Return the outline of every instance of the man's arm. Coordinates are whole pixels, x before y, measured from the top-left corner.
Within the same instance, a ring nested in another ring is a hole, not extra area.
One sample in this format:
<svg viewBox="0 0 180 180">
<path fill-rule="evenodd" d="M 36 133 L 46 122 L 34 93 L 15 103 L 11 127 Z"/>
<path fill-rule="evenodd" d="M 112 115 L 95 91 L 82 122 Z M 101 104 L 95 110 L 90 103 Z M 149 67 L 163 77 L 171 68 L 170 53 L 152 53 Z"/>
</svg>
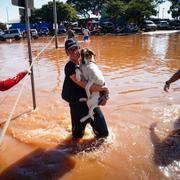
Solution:
<svg viewBox="0 0 180 180">
<path fill-rule="evenodd" d="M 15 85 L 21 80 L 23 79 L 28 72 L 29 71 L 25 71 L 18 73 L 15 77 L 0 81 L 0 91 L 4 91 L 9 89 Z"/>
<path fill-rule="evenodd" d="M 169 80 L 165 82 L 164 91 L 168 92 L 167 91 L 169 90 L 170 86 L 170 84 L 178 80 L 179 78 L 180 80 L 180 68 Z"/>
<path fill-rule="evenodd" d="M 93 84 L 90 89 L 91 92 L 98 92 L 102 91 L 106 93 L 107 94 L 109 94 L 109 91 L 107 87 L 106 86 L 102 86 L 94 84 Z M 81 80 L 82 81 L 78 81 L 76 78 L 76 75 L 74 74 L 70 76 L 71 80 L 80 86 L 80 87 L 85 88 L 85 87 L 87 83 Z"/>
</svg>

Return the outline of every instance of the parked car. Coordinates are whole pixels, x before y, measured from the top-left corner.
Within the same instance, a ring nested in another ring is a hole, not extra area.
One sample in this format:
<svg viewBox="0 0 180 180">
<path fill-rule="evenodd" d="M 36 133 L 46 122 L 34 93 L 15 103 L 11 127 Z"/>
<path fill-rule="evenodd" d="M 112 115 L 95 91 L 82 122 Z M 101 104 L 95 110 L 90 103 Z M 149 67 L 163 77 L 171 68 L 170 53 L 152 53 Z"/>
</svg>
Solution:
<svg viewBox="0 0 180 180">
<path fill-rule="evenodd" d="M 4 34 L 3 30 L 1 28 L 0 31 L 0 35 Z"/>
<path fill-rule="evenodd" d="M 159 29 L 161 29 L 165 30 L 166 28 L 166 30 L 170 29 L 170 26 L 168 22 L 166 21 L 159 21 L 157 25 L 158 30 Z"/>
<path fill-rule="evenodd" d="M 31 29 L 30 34 L 31 32 L 31 37 L 36 39 L 37 38 L 39 37 L 38 33 L 36 29 Z M 21 33 L 23 34 L 23 38 L 26 38 L 27 36 L 27 31 L 25 30 Z"/>
<path fill-rule="evenodd" d="M 40 36 L 45 35 L 45 36 L 49 35 L 49 29 L 47 27 L 43 27 L 39 30 L 39 34 Z"/>
<path fill-rule="evenodd" d="M 143 22 L 141 26 L 141 29 L 144 31 L 155 31 L 157 28 L 157 26 L 153 21 L 147 20 Z"/>
<path fill-rule="evenodd" d="M 12 39 L 19 40 L 20 40 L 22 36 L 20 30 L 16 29 L 8 29 L 10 30 L 5 30 L 3 35 L 2 33 L 0 36 L 0 40 Z"/>
<path fill-rule="evenodd" d="M 176 20 L 178 19 L 174 20 L 170 20 L 169 22 L 170 26 L 174 29 L 176 29 L 180 30 L 180 20 Z"/>
<path fill-rule="evenodd" d="M 104 22 L 100 23 L 100 25 L 102 29 L 101 29 L 103 33 L 113 33 L 115 30 L 115 25 L 111 22 Z"/>
<path fill-rule="evenodd" d="M 36 38 L 35 39 L 39 37 L 38 33 L 36 29 L 31 29 L 31 34 L 32 38 Z"/>
</svg>

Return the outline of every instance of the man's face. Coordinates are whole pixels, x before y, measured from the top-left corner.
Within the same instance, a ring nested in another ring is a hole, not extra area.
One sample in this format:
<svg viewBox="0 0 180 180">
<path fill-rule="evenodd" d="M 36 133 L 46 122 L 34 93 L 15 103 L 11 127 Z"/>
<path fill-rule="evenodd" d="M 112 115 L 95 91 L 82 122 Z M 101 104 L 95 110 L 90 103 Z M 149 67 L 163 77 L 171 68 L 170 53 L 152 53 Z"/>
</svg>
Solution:
<svg viewBox="0 0 180 180">
<path fill-rule="evenodd" d="M 66 51 L 67 55 L 71 58 L 70 59 L 74 60 L 78 60 L 80 56 L 80 54 L 79 47 L 73 47 L 67 50 Z"/>
</svg>

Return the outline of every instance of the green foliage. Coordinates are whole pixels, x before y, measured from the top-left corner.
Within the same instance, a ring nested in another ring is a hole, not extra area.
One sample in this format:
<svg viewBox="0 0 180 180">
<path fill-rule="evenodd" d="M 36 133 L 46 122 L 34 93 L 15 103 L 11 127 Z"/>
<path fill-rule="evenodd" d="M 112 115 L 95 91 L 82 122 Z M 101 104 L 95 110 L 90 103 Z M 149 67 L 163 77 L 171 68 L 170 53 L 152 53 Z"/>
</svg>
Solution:
<svg viewBox="0 0 180 180">
<path fill-rule="evenodd" d="M 107 2 L 106 7 L 106 12 L 109 18 L 112 19 L 118 19 L 122 16 L 124 16 L 127 8 L 126 4 L 121 1 L 117 0 L 111 0 Z"/>
<path fill-rule="evenodd" d="M 170 12 L 172 12 L 172 17 L 175 18 L 180 18 L 180 1 L 178 0 L 169 0 L 172 4 L 170 8 Z"/>
<path fill-rule="evenodd" d="M 30 22 L 32 23 L 36 23 L 40 21 L 44 21 L 49 23 L 53 23 L 54 19 L 53 14 L 53 2 L 48 2 L 48 4 L 43 5 L 40 9 L 36 9 L 32 10 L 31 16 L 30 18 Z M 57 22 L 58 24 L 63 21 L 72 21 L 77 19 L 77 13 L 75 9 L 70 5 L 66 3 L 60 2 L 56 2 L 57 16 Z M 24 23 L 24 17 L 22 17 L 21 19 L 21 23 L 23 21 Z"/>
<path fill-rule="evenodd" d="M 79 14 L 85 17 L 89 17 L 91 12 L 92 13 L 95 14 L 93 13 L 97 12 L 101 14 L 101 9 L 102 11 L 103 5 L 107 2 L 109 1 L 107 0 L 67 0 L 67 3 L 71 5 L 76 9 Z"/>
<path fill-rule="evenodd" d="M 152 15 L 156 15 L 156 9 L 155 9 L 157 5 L 165 1 L 166 0 L 67 0 L 67 3 L 57 2 L 56 1 L 57 11 L 57 20 L 59 24 L 62 21 L 72 21 L 77 19 L 77 13 L 83 16 L 88 18 L 89 17 L 91 13 L 96 14 L 101 14 L 102 18 L 104 18 L 105 17 L 116 21 L 122 17 L 129 21 L 130 22 L 140 23 L 144 18 L 148 18 Z M 35 23 L 40 21 L 44 21 L 48 22 L 53 23 L 53 2 L 48 2 L 48 4 L 42 6 L 42 8 L 33 10 L 31 15 L 30 22 Z M 172 0 L 171 0 L 171 2 L 176 2 Z"/>
<path fill-rule="evenodd" d="M 0 22 L 0 29 L 5 30 L 6 29 L 6 25 L 5 24 Z"/>
<path fill-rule="evenodd" d="M 148 0 L 110 0 L 105 4 L 106 13 L 103 13 L 111 19 L 116 20 L 117 20 L 121 17 L 124 17 L 127 21 L 132 22 L 139 24 L 144 18 L 148 18 L 152 15 L 156 15 L 157 12 L 156 12 L 155 8 L 158 3 L 160 3 L 160 1 Z"/>
<path fill-rule="evenodd" d="M 152 15 L 156 15 L 155 5 L 153 0 L 132 0 L 128 3 L 128 7 L 126 11 L 126 16 L 128 20 L 139 24 L 143 19 L 147 19 L 148 18 Z"/>
<path fill-rule="evenodd" d="M 71 4 L 77 11 L 80 14 L 86 16 L 84 17 L 88 17 L 90 13 L 95 13 L 93 12 L 97 11 L 101 14 L 102 18 L 106 18 L 108 17 L 110 19 L 117 20 L 121 17 L 124 17 L 130 21 L 136 22 L 139 23 L 142 19 L 147 18 L 148 18 L 152 15 L 156 15 L 157 11 L 156 13 L 155 7 L 159 4 L 165 1 L 166 0 L 98 0 L 71 0 L 67 0 L 67 3 Z"/>
</svg>

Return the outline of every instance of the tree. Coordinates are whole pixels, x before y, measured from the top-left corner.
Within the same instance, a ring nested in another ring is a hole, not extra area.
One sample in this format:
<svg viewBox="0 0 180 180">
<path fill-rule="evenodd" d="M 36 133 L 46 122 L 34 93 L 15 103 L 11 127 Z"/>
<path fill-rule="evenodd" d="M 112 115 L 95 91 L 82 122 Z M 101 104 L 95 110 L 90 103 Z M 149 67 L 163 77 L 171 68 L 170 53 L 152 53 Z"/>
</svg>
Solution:
<svg viewBox="0 0 180 180">
<path fill-rule="evenodd" d="M 144 20 L 142 19 L 146 19 L 148 18 L 152 15 L 156 15 L 157 13 L 157 11 L 155 9 L 156 5 L 153 0 L 131 0 L 128 4 L 126 12 L 126 16 L 129 21 L 132 21 L 138 24 Z"/>
<path fill-rule="evenodd" d="M 170 12 L 172 12 L 172 17 L 175 18 L 180 19 L 180 0 L 169 0 L 172 4 L 170 8 Z"/>
<path fill-rule="evenodd" d="M 85 17 L 90 17 L 91 12 L 92 13 L 97 15 L 99 12 L 101 15 L 101 11 L 103 6 L 108 0 L 67 0 L 67 3 L 73 6 L 79 14 Z"/>
<path fill-rule="evenodd" d="M 36 9 L 32 10 L 31 16 L 30 18 L 30 22 L 33 23 L 38 23 L 40 21 L 44 21 L 48 23 L 52 23 L 54 22 L 53 11 L 53 2 L 48 2 L 48 4 L 43 5 L 40 9 Z M 57 22 L 58 24 L 63 21 L 72 21 L 77 19 L 77 13 L 75 9 L 69 4 L 61 2 L 56 2 L 57 16 Z M 24 23 L 24 17 L 21 17 L 21 22 L 23 21 Z"/>
<path fill-rule="evenodd" d="M 163 2 L 162 0 L 155 0 L 157 1 L 151 0 L 109 0 L 106 4 L 106 14 L 110 19 L 117 20 L 120 18 L 118 17 L 123 17 L 128 21 L 133 22 L 139 24 L 144 18 L 148 18 L 152 15 L 156 15 L 157 11 L 155 9 L 156 5 Z"/>
<path fill-rule="evenodd" d="M 111 0 L 107 2 L 105 7 L 107 16 L 111 19 L 114 20 L 116 20 L 120 18 L 120 17 L 125 15 L 125 12 L 127 8 L 126 4 L 124 2 L 117 0 Z"/>
<path fill-rule="evenodd" d="M 0 29 L 5 30 L 6 28 L 6 24 L 0 22 Z"/>
<path fill-rule="evenodd" d="M 117 20 L 121 17 L 125 17 L 130 21 L 134 21 L 138 23 L 144 18 L 148 18 L 152 15 L 156 15 L 157 11 L 155 9 L 157 5 L 165 1 L 166 0 L 85 0 L 67 0 L 67 3 L 71 4 L 77 11 L 80 14 L 86 16 L 84 17 L 89 17 L 91 12 L 92 13 L 100 13 L 101 15 L 113 20 Z"/>
</svg>

